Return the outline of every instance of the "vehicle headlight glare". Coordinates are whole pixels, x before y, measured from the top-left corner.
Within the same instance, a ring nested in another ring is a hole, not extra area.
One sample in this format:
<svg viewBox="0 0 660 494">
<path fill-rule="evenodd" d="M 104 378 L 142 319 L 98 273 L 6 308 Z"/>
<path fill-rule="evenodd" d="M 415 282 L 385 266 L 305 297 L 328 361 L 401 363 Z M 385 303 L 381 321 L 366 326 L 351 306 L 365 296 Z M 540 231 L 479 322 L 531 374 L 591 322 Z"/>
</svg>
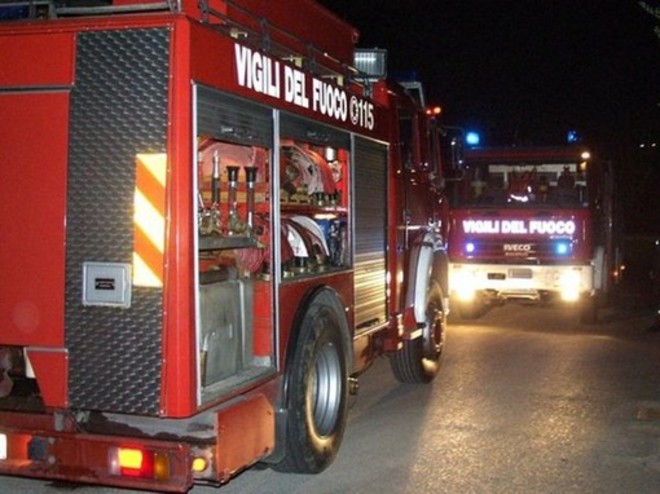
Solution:
<svg viewBox="0 0 660 494">
<path fill-rule="evenodd" d="M 454 285 L 453 289 L 456 296 L 459 300 L 464 301 L 470 301 L 474 299 L 475 295 L 474 281 L 472 276 L 467 274 L 463 274 L 454 279 Z"/>
<path fill-rule="evenodd" d="M 574 302 L 579 299 L 580 291 L 580 273 L 578 272 L 570 271 L 562 274 L 560 278 L 560 288 L 561 298 L 565 301 L 570 302 Z"/>
</svg>

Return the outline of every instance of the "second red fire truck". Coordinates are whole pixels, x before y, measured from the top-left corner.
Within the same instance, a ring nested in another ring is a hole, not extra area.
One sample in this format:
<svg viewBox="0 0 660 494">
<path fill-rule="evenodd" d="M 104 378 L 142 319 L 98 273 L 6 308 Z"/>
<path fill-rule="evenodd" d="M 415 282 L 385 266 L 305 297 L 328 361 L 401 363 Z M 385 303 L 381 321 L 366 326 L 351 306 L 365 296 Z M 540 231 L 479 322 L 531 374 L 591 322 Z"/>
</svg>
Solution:
<svg viewBox="0 0 660 494">
<path fill-rule="evenodd" d="M 449 275 L 453 309 L 466 318 L 478 317 L 487 306 L 511 300 L 546 301 L 558 300 L 581 304 L 583 321 L 595 321 L 598 303 L 618 279 L 621 256 L 617 241 L 619 225 L 615 220 L 614 176 L 611 164 L 597 159 L 584 147 L 572 145 L 552 147 L 524 147 L 470 148 L 465 151 L 462 174 L 453 193 L 449 242 L 450 266 Z"/>
<path fill-rule="evenodd" d="M 400 382 L 427 383 L 437 374 L 444 343 L 448 264 L 440 228 L 446 224 L 437 140 L 420 102 L 402 87 L 365 68 L 379 62 L 379 51 L 354 53 L 357 31 L 311 0 L 35 1 L 0 4 L 0 188 L 3 241 L 0 271 L 4 286 L 0 303 L 0 474 L 183 492 L 196 483 L 222 483 L 259 461 L 287 471 L 317 472 L 329 466 L 338 451 L 346 423 L 348 393 L 356 387 L 356 379 L 378 356 L 387 355 Z"/>
</svg>

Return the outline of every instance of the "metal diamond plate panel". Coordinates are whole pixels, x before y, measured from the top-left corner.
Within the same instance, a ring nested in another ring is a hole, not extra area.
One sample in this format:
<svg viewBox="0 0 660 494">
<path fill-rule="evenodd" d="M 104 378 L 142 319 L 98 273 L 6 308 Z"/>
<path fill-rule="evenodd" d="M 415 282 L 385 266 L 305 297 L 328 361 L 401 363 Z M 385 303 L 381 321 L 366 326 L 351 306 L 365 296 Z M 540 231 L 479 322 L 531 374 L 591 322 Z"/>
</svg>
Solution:
<svg viewBox="0 0 660 494">
<path fill-rule="evenodd" d="M 162 288 L 133 288 L 131 306 L 127 308 L 82 305 L 82 266 L 85 261 L 132 263 L 134 226 L 133 221 L 133 200 L 135 184 L 135 159 L 137 153 L 164 152 L 166 145 L 169 45 L 170 31 L 160 28 L 90 32 L 78 35 L 75 85 L 72 92 L 70 126 L 71 131 L 67 207 L 66 345 L 69 351 L 69 404 L 76 408 L 151 415 L 159 414 L 162 358 Z"/>
</svg>

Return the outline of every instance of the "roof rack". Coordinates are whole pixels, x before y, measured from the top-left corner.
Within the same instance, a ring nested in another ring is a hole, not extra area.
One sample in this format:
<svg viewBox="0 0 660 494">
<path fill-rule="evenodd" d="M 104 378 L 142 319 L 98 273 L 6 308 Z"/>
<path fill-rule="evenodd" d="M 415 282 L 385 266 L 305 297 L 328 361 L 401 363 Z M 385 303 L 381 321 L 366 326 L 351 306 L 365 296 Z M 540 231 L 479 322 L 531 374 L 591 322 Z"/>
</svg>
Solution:
<svg viewBox="0 0 660 494">
<path fill-rule="evenodd" d="M 56 8 L 57 16 L 64 16 L 89 15 L 116 14 L 142 12 L 159 11 L 168 10 L 173 12 L 177 12 L 181 11 L 181 7 L 180 0 L 148 1 L 129 3 L 122 3 L 114 4 L 108 1 L 84 1 L 72 2 L 64 0 L 62 7 Z"/>
<path fill-rule="evenodd" d="M 147 0 L 131 2 L 118 2 L 114 3 L 110 0 L 12 0 L 8 1 L 0 1 L 0 20 L 43 19 L 52 19 L 60 17 L 92 15 L 117 14 L 157 11 L 165 10 L 175 12 L 181 11 L 181 0 Z"/>
<path fill-rule="evenodd" d="M 347 51 L 347 45 L 334 43 L 329 46 L 317 46 L 316 42 L 323 39 L 312 34 L 311 42 L 304 36 L 306 28 L 299 28 L 285 17 L 269 21 L 265 13 L 271 6 L 264 7 L 264 12 L 254 12 L 246 6 L 255 3 L 250 0 L 199 0 L 195 2 L 182 0 L 0 0 L 0 20 L 43 19 L 53 19 L 67 17 L 118 15 L 161 11 L 186 14 L 215 29 L 253 48 L 307 70 L 324 80 L 331 81 L 340 86 L 353 85 L 364 88 L 378 78 L 372 79 L 359 68 L 355 68 L 354 50 Z M 300 2 L 316 19 L 328 22 L 333 30 L 337 26 L 344 26 L 344 34 L 356 37 L 354 29 L 337 18 L 329 11 L 314 6 L 314 2 Z M 333 47 L 338 49 L 338 55 L 334 55 Z"/>
</svg>

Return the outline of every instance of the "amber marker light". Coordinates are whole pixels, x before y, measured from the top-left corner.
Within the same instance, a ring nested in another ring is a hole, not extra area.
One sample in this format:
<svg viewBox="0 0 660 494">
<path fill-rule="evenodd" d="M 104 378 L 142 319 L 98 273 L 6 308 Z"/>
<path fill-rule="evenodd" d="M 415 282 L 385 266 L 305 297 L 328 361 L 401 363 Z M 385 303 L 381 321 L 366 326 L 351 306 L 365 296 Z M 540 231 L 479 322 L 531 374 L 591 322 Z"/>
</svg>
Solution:
<svg viewBox="0 0 660 494">
<path fill-rule="evenodd" d="M 192 469 L 193 473 L 203 473 L 208 467 L 208 461 L 206 458 L 200 457 L 195 457 L 192 462 Z"/>
</svg>

